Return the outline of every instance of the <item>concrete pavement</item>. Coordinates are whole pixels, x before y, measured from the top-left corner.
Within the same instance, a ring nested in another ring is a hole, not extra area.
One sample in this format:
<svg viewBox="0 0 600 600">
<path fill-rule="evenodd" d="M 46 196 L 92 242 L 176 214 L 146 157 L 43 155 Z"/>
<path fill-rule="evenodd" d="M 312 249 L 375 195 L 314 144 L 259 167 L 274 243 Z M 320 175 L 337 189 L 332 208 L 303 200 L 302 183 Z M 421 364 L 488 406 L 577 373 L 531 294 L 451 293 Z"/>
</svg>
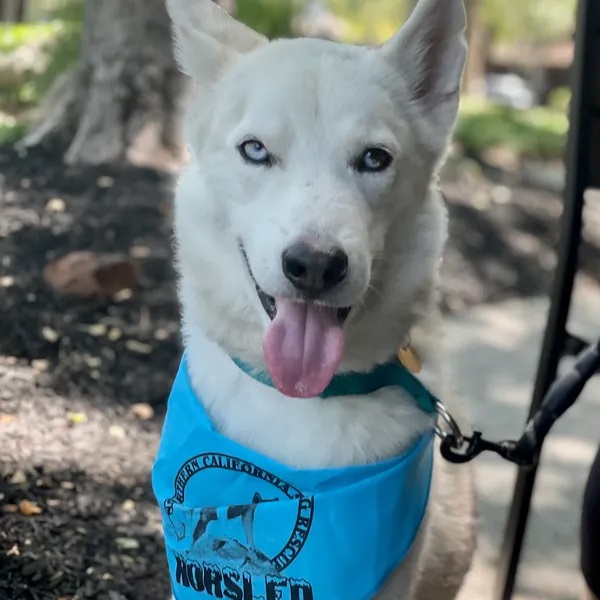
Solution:
<svg viewBox="0 0 600 600">
<path fill-rule="evenodd" d="M 559 422 L 547 440 L 542 458 L 519 576 L 517 600 L 575 600 L 581 597 L 582 581 L 578 569 L 578 536 L 581 496 L 590 465 L 600 441 L 600 376 L 590 382 L 578 404 Z M 456 391 L 467 400 L 474 423 L 492 439 L 513 438 L 521 433 L 531 396 L 548 306 L 547 298 L 508 301 L 499 304 L 482 306 L 450 319 L 447 328 L 447 344 L 454 371 Z M 515 468 L 493 456 L 482 455 L 475 462 L 480 520 L 478 553 L 473 567 L 459 600 L 491 600 L 495 571 L 516 473 Z M 579 281 L 570 321 L 570 328 L 575 333 L 591 339 L 600 337 L 600 290 L 592 281 Z"/>
</svg>

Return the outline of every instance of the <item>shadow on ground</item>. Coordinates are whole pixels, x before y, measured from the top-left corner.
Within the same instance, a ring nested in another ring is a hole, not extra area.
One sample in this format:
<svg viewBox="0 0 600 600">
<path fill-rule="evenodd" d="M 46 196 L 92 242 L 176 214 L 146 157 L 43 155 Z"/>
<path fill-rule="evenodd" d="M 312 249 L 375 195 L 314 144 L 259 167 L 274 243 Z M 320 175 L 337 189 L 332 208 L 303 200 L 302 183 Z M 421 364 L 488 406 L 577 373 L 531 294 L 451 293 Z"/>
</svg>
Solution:
<svg viewBox="0 0 600 600">
<path fill-rule="evenodd" d="M 126 167 L 66 168 L 53 153 L 38 151 L 20 157 L 11 150 L 0 150 L 1 196 L 0 250 L 3 282 L 0 297 L 0 355 L 13 356 L 28 362 L 41 359 L 48 361 L 46 383 L 59 393 L 84 395 L 102 402 L 128 403 L 143 401 L 155 405 L 164 404 L 180 355 L 178 313 L 172 264 L 170 219 L 171 181 L 151 171 Z M 67 298 L 54 293 L 43 280 L 42 271 L 48 262 L 77 250 L 142 256 L 135 259 L 141 267 L 142 278 L 132 297 L 118 302 L 93 302 Z M 48 210 L 48 202 L 60 198 L 65 210 Z M 90 333 L 98 323 L 105 326 L 101 336 Z"/>
<path fill-rule="evenodd" d="M 80 471 L 51 471 L 40 465 L 14 484 L 0 480 L 0 492 L 3 496 L 4 513 L 0 517 L 0 597 L 4 599 L 35 600 L 53 600 L 57 598 L 104 598 L 112 600 L 166 600 L 170 588 L 165 578 L 166 560 L 163 566 L 164 548 L 159 528 L 149 526 L 148 513 L 155 510 L 152 495 L 146 481 L 141 481 L 132 487 L 99 481 Z M 25 500 L 30 500 L 43 511 L 40 515 L 28 517 L 22 515 L 15 507 Z M 14 506 L 15 513 L 5 511 Z"/>
<path fill-rule="evenodd" d="M 515 600 L 577 600 L 583 582 L 579 570 L 579 532 L 583 487 L 598 446 L 598 424 L 600 417 L 600 381 L 591 380 L 579 401 L 554 427 L 544 446 L 520 568 Z M 467 402 L 476 427 L 481 429 L 492 440 L 517 439 L 523 430 L 532 390 L 548 306 L 546 299 L 534 299 L 524 302 L 514 300 L 478 308 L 452 320 L 449 327 L 448 348 L 456 378 L 457 393 Z M 481 455 L 474 463 L 478 491 L 479 541 L 475 567 L 470 575 L 461 600 L 484 600 L 492 597 L 492 583 L 497 565 L 517 469 L 493 455 Z M 592 335 L 600 330 L 600 292 L 597 285 L 588 280 L 578 286 L 569 328 Z M 573 360 L 566 359 L 563 369 Z"/>
</svg>

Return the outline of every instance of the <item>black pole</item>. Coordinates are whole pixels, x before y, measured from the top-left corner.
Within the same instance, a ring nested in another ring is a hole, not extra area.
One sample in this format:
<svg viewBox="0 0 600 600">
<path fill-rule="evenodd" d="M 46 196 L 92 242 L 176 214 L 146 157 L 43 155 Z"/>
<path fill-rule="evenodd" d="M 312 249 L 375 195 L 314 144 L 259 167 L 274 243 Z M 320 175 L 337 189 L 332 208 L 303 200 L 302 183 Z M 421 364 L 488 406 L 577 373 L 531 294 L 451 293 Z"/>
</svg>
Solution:
<svg viewBox="0 0 600 600">
<path fill-rule="evenodd" d="M 598 150 L 598 140 L 594 143 L 594 136 L 600 133 L 594 126 L 600 127 L 600 113 L 594 107 L 594 86 L 597 72 L 594 68 L 594 62 L 600 63 L 594 52 L 600 53 L 600 2 L 596 0 L 579 0 L 576 32 L 575 55 L 572 70 L 572 94 L 569 141 L 566 158 L 567 171 L 562 222 L 561 240 L 548 320 L 528 419 L 537 412 L 547 391 L 555 378 L 568 335 L 566 329 L 576 273 L 581 234 L 584 192 L 592 183 L 592 169 L 600 171 L 600 163 L 593 165 L 592 155 Z M 501 553 L 494 594 L 494 600 L 510 600 L 513 593 L 537 472 L 537 466 L 528 470 L 519 470 Z"/>
</svg>

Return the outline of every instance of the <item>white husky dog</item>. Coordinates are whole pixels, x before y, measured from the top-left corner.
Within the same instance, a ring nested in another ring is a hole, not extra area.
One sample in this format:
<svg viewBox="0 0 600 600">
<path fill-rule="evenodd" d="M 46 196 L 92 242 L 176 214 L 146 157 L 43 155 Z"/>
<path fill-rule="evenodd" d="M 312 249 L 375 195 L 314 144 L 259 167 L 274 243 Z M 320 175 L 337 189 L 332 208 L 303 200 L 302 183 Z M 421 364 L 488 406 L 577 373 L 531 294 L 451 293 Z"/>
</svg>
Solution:
<svg viewBox="0 0 600 600">
<path fill-rule="evenodd" d="M 395 390 L 383 389 L 372 394 L 323 399 L 318 397 L 336 373 L 371 371 L 409 343 L 423 363 L 418 378 L 447 403 L 447 389 L 442 383 L 441 331 L 438 304 L 439 267 L 446 236 L 447 215 L 436 179 L 457 114 L 461 78 L 466 54 L 463 0 L 420 0 L 410 19 L 390 41 L 375 49 L 311 39 L 269 40 L 240 23 L 209 0 L 168 0 L 180 65 L 197 85 L 185 128 L 192 158 L 177 187 L 175 223 L 185 346 L 191 382 L 216 428 L 227 438 L 292 468 L 307 469 L 361 465 L 397 456 L 430 427 L 430 418 Z M 474 544 L 474 502 L 471 474 L 466 466 L 453 467 L 436 458 L 428 509 L 410 552 L 376 597 L 380 599 L 448 600 L 455 598 L 471 560 Z M 269 372 L 276 387 L 270 387 L 245 375 L 230 357 Z"/>
</svg>

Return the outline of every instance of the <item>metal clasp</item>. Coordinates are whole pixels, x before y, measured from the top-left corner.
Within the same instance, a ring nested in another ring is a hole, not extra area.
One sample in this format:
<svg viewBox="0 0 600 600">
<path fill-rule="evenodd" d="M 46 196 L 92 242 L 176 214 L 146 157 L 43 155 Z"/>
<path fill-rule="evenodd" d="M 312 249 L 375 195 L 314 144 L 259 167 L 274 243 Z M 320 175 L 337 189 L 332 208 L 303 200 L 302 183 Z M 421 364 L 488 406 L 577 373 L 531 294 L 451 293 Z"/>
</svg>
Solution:
<svg viewBox="0 0 600 600">
<path fill-rule="evenodd" d="M 459 448 L 464 444 L 465 438 L 458 424 L 449 412 L 444 404 L 438 399 L 435 400 L 435 408 L 438 415 L 448 427 L 449 431 L 445 431 L 437 424 L 435 425 L 434 430 L 436 434 L 443 442 L 450 439 L 453 447 Z"/>
<path fill-rule="evenodd" d="M 481 432 L 476 430 L 469 436 L 463 434 L 458 424 L 441 401 L 436 400 L 436 411 L 447 426 L 447 431 L 438 425 L 435 426 L 434 431 L 441 441 L 440 452 L 447 461 L 457 464 L 463 464 L 471 461 L 484 452 L 488 451 L 493 452 L 507 460 L 522 466 L 531 465 L 534 459 L 530 456 L 522 456 L 517 451 L 517 443 L 513 441 L 492 442 L 484 439 Z"/>
</svg>

